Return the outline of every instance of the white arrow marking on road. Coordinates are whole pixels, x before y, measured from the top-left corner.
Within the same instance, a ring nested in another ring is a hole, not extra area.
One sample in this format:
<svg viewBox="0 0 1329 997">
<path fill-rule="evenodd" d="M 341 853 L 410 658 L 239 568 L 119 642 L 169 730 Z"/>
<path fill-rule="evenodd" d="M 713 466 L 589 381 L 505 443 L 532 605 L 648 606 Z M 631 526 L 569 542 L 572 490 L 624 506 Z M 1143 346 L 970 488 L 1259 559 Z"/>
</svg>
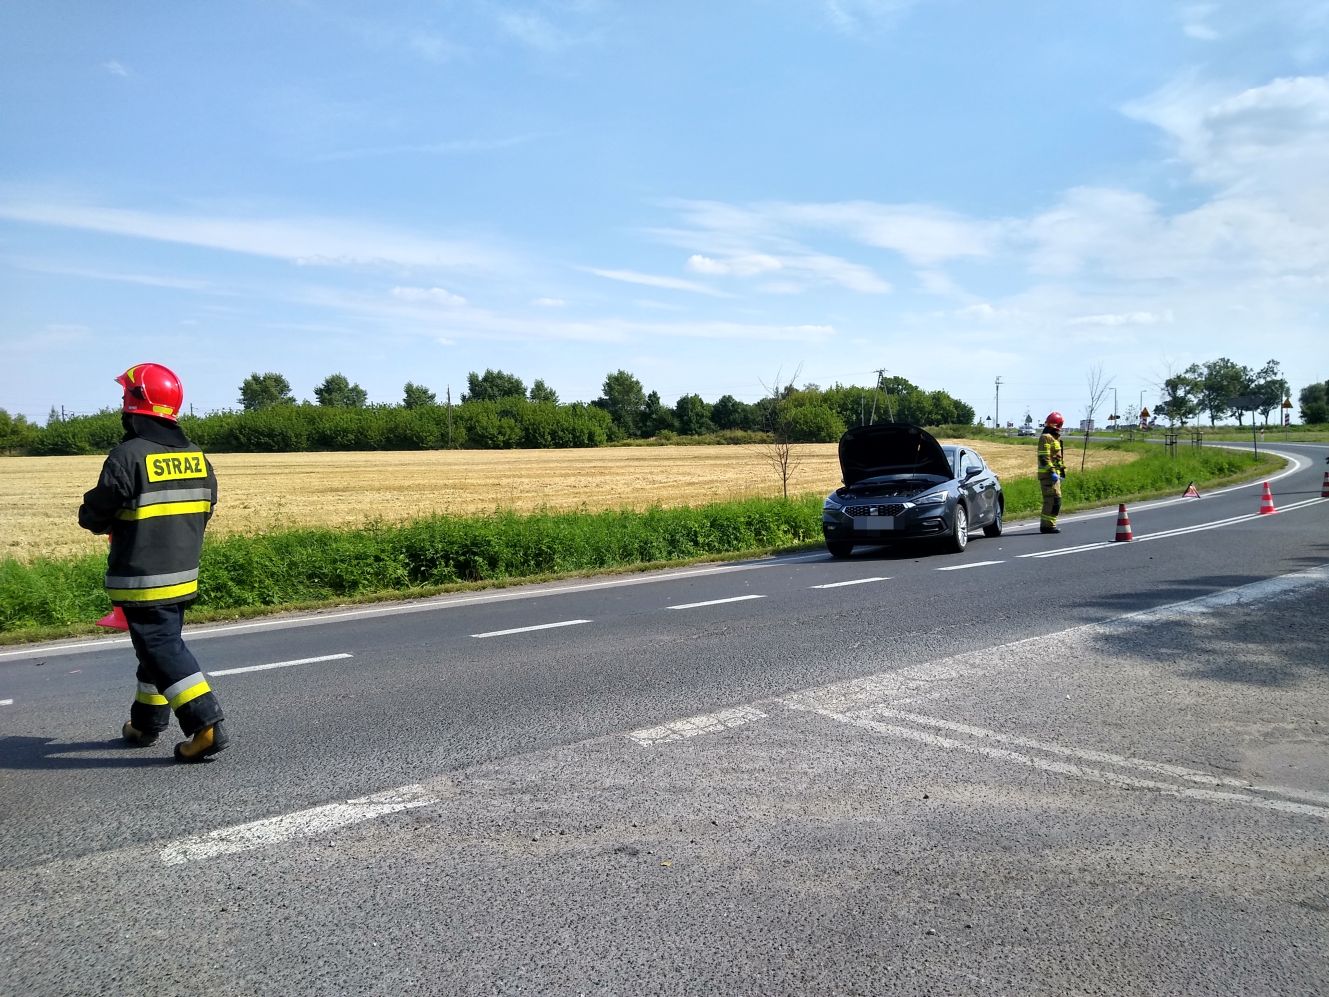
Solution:
<svg viewBox="0 0 1329 997">
<path fill-rule="evenodd" d="M 186 838 L 170 843 L 159 854 L 166 865 L 175 865 L 254 849 L 298 838 L 313 836 L 403 810 L 431 805 L 439 801 L 422 786 L 416 783 L 365 797 L 282 815 Z"/>
<path fill-rule="evenodd" d="M 470 635 L 475 638 L 484 638 L 508 635 L 590 623 L 590 620 L 579 619 L 496 631 Z"/>
<path fill-rule="evenodd" d="M 828 589 L 889 580 L 889 577 L 869 577 L 811 586 L 810 589 Z"/>
<path fill-rule="evenodd" d="M 716 605 L 765 598 L 765 596 L 753 594 L 727 598 L 686 604 L 672 605 L 665 608 L 672 610 L 679 610 L 706 607 Z"/>
<path fill-rule="evenodd" d="M 1002 560 L 993 560 L 941 567 L 936 569 L 939 571 L 951 571 L 1000 564 L 1005 562 Z"/>
<path fill-rule="evenodd" d="M 299 665 L 351 658 L 353 655 L 349 653 L 338 653 L 336 654 L 257 665 L 207 671 L 206 674 L 210 676 L 219 676 L 289 667 Z"/>
</svg>

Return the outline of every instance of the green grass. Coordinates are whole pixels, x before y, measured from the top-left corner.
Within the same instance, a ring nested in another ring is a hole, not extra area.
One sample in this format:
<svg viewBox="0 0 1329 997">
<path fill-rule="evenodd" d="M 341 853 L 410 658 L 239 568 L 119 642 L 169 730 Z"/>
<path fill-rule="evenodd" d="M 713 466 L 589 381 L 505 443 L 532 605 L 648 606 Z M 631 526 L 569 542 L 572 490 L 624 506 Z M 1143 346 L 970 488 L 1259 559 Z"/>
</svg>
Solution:
<svg viewBox="0 0 1329 997">
<path fill-rule="evenodd" d="M 402 525 L 383 524 L 357 530 L 301 529 L 262 535 L 208 539 L 203 552 L 201 597 L 189 614 L 193 620 L 234 618 L 287 609 L 426 595 L 455 589 L 642 568 L 819 545 L 821 494 L 788 500 L 758 499 L 693 507 L 621 512 L 437 517 Z M 65 560 L 0 561 L 0 642 L 10 643 L 92 632 L 91 623 L 110 608 L 102 588 L 103 556 Z M 1259 476 L 1281 465 L 1278 459 L 1216 449 L 1179 448 L 1175 458 L 1156 446 L 1139 444 L 1140 459 L 1076 475 L 1073 469 L 1063 489 L 1066 511 L 1182 491 L 1191 480 L 1206 487 Z M 1007 519 L 1036 514 L 1042 500 L 1034 479 L 1014 479 L 1005 485 Z"/>
</svg>

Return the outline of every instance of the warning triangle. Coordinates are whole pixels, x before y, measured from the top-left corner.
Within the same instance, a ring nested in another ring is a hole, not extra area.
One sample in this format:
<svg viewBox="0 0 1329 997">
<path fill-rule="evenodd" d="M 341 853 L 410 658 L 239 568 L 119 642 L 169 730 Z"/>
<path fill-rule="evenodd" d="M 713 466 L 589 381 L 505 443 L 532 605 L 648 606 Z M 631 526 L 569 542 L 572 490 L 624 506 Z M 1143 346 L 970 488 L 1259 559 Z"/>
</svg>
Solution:
<svg viewBox="0 0 1329 997">
<path fill-rule="evenodd" d="M 1182 497 L 1189 498 L 1201 498 L 1200 494 L 1192 481 L 1188 486 Z"/>
</svg>

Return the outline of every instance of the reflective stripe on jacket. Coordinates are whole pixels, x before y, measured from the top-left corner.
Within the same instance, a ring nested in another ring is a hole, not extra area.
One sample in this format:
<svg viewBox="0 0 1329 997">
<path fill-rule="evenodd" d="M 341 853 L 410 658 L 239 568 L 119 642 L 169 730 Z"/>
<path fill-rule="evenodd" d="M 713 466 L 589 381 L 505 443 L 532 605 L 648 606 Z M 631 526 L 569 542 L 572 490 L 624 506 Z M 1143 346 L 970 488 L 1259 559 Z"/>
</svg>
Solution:
<svg viewBox="0 0 1329 997">
<path fill-rule="evenodd" d="M 1050 432 L 1044 432 L 1040 437 L 1038 443 L 1038 468 L 1037 473 L 1040 478 L 1050 477 L 1053 472 L 1063 475 L 1065 471 L 1061 441 Z"/>
<path fill-rule="evenodd" d="M 106 458 L 97 486 L 85 494 L 79 513 L 79 524 L 95 533 L 111 533 L 111 543 L 104 586 L 115 605 L 147 607 L 189 602 L 197 597 L 199 566 L 204 531 L 217 499 L 217 481 L 209 461 L 175 425 L 141 416 L 129 419 L 130 433 Z"/>
</svg>

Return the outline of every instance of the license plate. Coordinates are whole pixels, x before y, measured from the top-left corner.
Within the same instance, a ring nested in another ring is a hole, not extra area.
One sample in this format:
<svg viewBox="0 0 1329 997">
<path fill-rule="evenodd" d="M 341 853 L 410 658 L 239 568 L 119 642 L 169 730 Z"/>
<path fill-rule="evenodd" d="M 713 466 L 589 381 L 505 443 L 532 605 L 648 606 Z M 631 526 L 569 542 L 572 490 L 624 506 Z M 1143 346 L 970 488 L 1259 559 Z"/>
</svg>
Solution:
<svg viewBox="0 0 1329 997">
<path fill-rule="evenodd" d="M 879 531 L 893 530 L 893 516 L 856 516 L 854 520 L 854 528 L 858 530 Z"/>
</svg>

